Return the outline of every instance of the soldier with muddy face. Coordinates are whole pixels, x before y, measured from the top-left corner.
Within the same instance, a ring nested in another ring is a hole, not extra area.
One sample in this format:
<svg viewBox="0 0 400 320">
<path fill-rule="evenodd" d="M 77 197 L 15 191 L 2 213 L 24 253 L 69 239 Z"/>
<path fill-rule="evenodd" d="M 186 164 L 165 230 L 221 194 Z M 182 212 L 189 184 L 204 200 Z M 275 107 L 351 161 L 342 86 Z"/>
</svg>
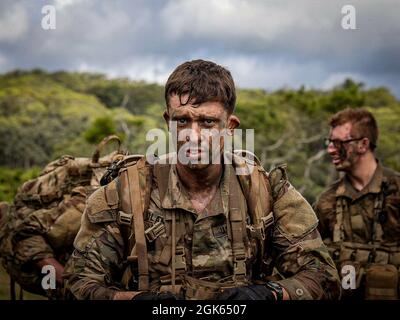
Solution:
<svg viewBox="0 0 400 320">
<path fill-rule="evenodd" d="M 75 250 L 65 273 L 68 292 L 77 299 L 124 299 L 147 300 L 179 299 L 264 300 L 297 299 L 337 299 L 340 294 L 339 278 L 333 262 L 317 230 L 318 221 L 312 208 L 287 180 L 285 168 L 280 166 L 267 174 L 257 161 L 249 161 L 244 152 L 233 152 L 231 164 L 224 160 L 222 147 L 218 149 L 217 160 L 204 163 L 197 161 L 213 149 L 210 137 L 204 139 L 203 129 L 231 132 L 241 124 L 234 112 L 236 97 L 234 82 L 228 70 L 210 61 L 195 60 L 186 62 L 177 67 L 170 76 L 165 87 L 166 108 L 164 117 L 170 128 L 175 122 L 178 135 L 186 137 L 176 145 L 188 161 L 167 162 L 157 161 L 150 163 L 143 157 L 133 158 L 121 165 L 116 178 L 92 194 L 88 200 L 80 230 L 74 242 Z M 247 174 L 236 174 L 241 167 L 249 169 Z M 197 144 L 209 138 L 208 143 Z M 225 138 L 221 135 L 222 145 Z"/>
<path fill-rule="evenodd" d="M 348 108 L 335 114 L 330 121 L 331 131 L 326 143 L 328 152 L 337 171 L 343 173 L 342 177 L 331 185 L 319 198 L 315 206 L 320 222 L 319 229 L 334 258 L 339 270 L 346 265 L 353 266 L 356 273 L 353 290 L 344 290 L 344 297 L 363 299 L 396 299 L 398 295 L 398 268 L 400 264 L 400 174 L 382 165 L 375 157 L 375 150 L 377 146 L 378 130 L 376 120 L 368 110 L 363 108 L 353 109 Z"/>
</svg>

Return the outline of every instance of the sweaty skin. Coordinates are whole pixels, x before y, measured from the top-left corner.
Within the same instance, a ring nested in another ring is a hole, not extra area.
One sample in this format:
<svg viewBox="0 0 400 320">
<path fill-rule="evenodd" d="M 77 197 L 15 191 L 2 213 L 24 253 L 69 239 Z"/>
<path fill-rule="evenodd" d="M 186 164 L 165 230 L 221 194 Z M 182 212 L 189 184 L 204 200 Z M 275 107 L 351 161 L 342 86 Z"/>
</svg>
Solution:
<svg viewBox="0 0 400 320">
<path fill-rule="evenodd" d="M 366 137 L 358 141 L 353 141 L 342 145 L 341 148 L 336 148 L 331 142 L 328 146 L 327 151 L 332 159 L 332 163 L 338 171 L 345 172 L 351 183 L 356 190 L 360 191 L 370 182 L 377 167 L 377 163 L 374 154 L 369 149 L 369 141 Z M 345 124 L 337 126 L 331 129 L 330 134 L 330 139 L 344 141 L 355 138 L 361 138 L 352 133 L 352 123 L 345 123 Z"/>
<path fill-rule="evenodd" d="M 168 180 L 164 195 L 160 195 L 160 185 L 155 184 L 152 189 L 150 205 L 145 218 L 150 223 L 155 215 L 165 221 L 172 209 L 176 211 L 180 233 L 177 237 L 185 250 L 187 267 L 185 275 L 194 276 L 199 279 L 212 276 L 214 282 L 230 276 L 234 265 L 231 243 L 228 239 L 229 194 L 237 194 L 239 210 L 248 216 L 247 203 L 232 166 L 227 164 L 191 163 L 184 165 L 178 161 L 177 165 L 170 165 Z M 327 250 L 316 229 L 317 220 L 311 207 L 301 195 L 287 182 L 282 186 L 267 195 L 272 205 L 276 221 L 268 250 L 274 260 L 270 261 L 285 278 L 276 282 L 283 288 L 284 299 L 331 299 L 340 296 L 340 289 L 337 272 Z M 123 274 L 126 248 L 115 215 L 116 206 L 110 207 L 108 195 L 116 193 L 116 180 L 96 191 L 88 201 L 80 230 L 75 240 L 75 250 L 66 276 L 68 289 L 77 299 L 114 299 L 121 300 L 130 299 L 136 295 L 138 291 L 124 291 L 120 284 Z M 183 141 L 179 141 L 177 150 L 188 141 L 198 142 L 201 134 L 200 129 L 233 130 L 239 125 L 239 119 L 233 115 L 229 115 L 219 102 L 208 102 L 195 106 L 188 104 L 182 107 L 174 94 L 170 98 L 168 108 L 164 115 L 167 122 L 176 121 L 178 134 L 186 129 L 192 129 L 189 135 Z M 168 242 L 168 233 L 164 233 L 150 245 L 148 251 L 150 284 L 155 290 L 159 289 L 160 278 L 170 274 L 170 261 L 164 263 L 160 260 Z M 198 159 L 206 149 L 191 146 L 188 151 L 189 158 Z M 248 243 L 248 262 L 256 260 L 257 248 Z M 208 139 L 208 150 L 212 149 L 212 143 Z M 230 189 L 232 183 L 240 189 Z M 224 146 L 220 143 L 220 153 Z"/>
<path fill-rule="evenodd" d="M 201 129 L 218 130 L 224 129 L 226 124 L 229 130 L 235 129 L 240 123 L 239 119 L 233 115 L 229 115 L 225 108 L 218 102 L 206 102 L 199 105 L 194 105 L 189 102 L 182 107 L 181 101 L 187 101 L 187 95 L 180 98 L 176 95 L 171 95 L 168 109 L 164 115 L 165 120 L 168 122 L 171 120 L 177 122 L 177 132 L 178 136 L 184 130 L 188 131 L 185 141 L 178 141 L 178 151 L 186 141 L 195 145 L 201 145 L 201 139 L 208 139 L 208 150 L 212 150 L 212 139 L 202 136 Z M 184 165 L 178 161 L 177 166 L 177 172 L 190 197 L 190 199 L 195 209 L 200 212 L 208 205 L 216 193 L 220 179 L 222 175 L 222 164 L 206 164 Z M 224 139 L 221 135 L 219 155 L 221 154 L 224 144 Z M 200 160 L 201 153 L 206 151 L 202 150 L 197 156 Z"/>
<path fill-rule="evenodd" d="M 375 232 L 372 227 L 376 217 L 376 201 L 385 186 L 382 212 L 384 217 L 382 242 L 395 243 L 399 241 L 400 229 L 399 217 L 400 197 L 400 177 L 399 173 L 384 167 L 375 157 L 374 152 L 369 148 L 370 141 L 353 130 L 352 124 L 348 122 L 330 129 L 330 139 L 343 141 L 361 138 L 360 140 L 344 144 L 341 149 L 335 147 L 333 143 L 329 144 L 327 150 L 332 159 L 332 163 L 338 171 L 343 172 L 345 175 L 332 184 L 329 188 L 320 195 L 314 207 L 319 219 L 319 228 L 322 238 L 329 244 L 334 240 L 334 229 L 337 221 L 336 217 L 337 199 L 345 199 L 348 204 L 348 212 L 350 216 L 351 227 L 344 231 L 344 241 L 351 241 L 365 244 L 370 242 Z M 345 157 L 340 155 L 345 152 Z"/>
<path fill-rule="evenodd" d="M 233 115 L 229 115 L 221 103 L 217 102 L 208 102 L 198 105 L 193 105 L 189 103 L 184 106 L 180 104 L 181 99 L 176 95 L 171 95 L 168 111 L 164 115 L 167 122 L 171 119 L 177 122 L 177 131 L 178 137 L 181 130 L 190 129 L 192 133 L 186 137 L 186 141 L 194 140 L 194 142 L 201 138 L 201 129 L 215 129 L 220 130 L 225 128 L 229 130 L 235 129 L 240 123 L 239 119 Z M 202 212 L 207 206 L 213 198 L 218 188 L 222 173 L 222 164 L 211 164 L 205 165 L 199 164 L 195 166 L 181 164 L 178 160 L 177 167 L 177 172 L 190 197 L 191 202 L 194 208 L 198 212 Z M 219 155 L 222 154 L 224 143 L 224 137 L 221 135 Z M 289 295 L 283 287 L 283 296 L 284 300 L 289 299 Z M 212 150 L 212 140 L 208 138 L 208 149 Z M 182 142 L 178 143 L 178 148 L 182 146 Z M 275 291 L 273 293 L 276 298 Z"/>
</svg>

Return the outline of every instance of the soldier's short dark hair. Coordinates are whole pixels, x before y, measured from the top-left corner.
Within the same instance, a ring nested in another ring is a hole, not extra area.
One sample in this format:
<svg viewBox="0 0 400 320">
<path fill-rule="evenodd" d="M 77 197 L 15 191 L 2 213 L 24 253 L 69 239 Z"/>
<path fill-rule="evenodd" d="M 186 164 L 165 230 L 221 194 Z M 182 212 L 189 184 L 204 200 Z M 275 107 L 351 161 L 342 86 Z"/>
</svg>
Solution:
<svg viewBox="0 0 400 320">
<path fill-rule="evenodd" d="M 375 149 L 377 145 L 378 135 L 379 133 L 377 123 L 372 113 L 365 108 L 347 108 L 340 111 L 331 117 L 329 123 L 332 128 L 350 122 L 352 125 L 352 134 L 355 138 L 359 138 L 364 137 L 368 138 L 370 142 L 370 146 L 371 150 Z"/>
<path fill-rule="evenodd" d="M 181 104 L 184 105 L 188 103 L 197 104 L 214 101 L 219 102 L 228 110 L 229 114 L 233 113 L 236 101 L 236 94 L 234 81 L 229 70 L 213 62 L 199 59 L 185 62 L 176 68 L 169 77 L 165 86 L 165 100 L 168 108 L 170 95 L 177 94 L 181 100 Z M 182 101 L 181 96 L 188 94 L 188 99 Z"/>
</svg>

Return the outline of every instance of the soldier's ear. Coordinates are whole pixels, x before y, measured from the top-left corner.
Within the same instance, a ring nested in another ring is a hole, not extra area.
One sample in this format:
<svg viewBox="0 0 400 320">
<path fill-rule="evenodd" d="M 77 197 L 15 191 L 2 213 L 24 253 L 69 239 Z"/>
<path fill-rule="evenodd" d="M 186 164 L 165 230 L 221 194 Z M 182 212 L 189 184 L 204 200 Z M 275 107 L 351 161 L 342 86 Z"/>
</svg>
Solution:
<svg viewBox="0 0 400 320">
<path fill-rule="evenodd" d="M 366 153 L 370 148 L 370 142 L 368 138 L 362 138 L 364 139 L 360 140 L 359 147 L 359 151 L 362 153 Z"/>
<path fill-rule="evenodd" d="M 167 124 L 168 125 L 169 125 L 170 117 L 168 110 L 168 106 L 167 109 L 164 111 L 163 116 Z"/>
<path fill-rule="evenodd" d="M 240 125 L 240 121 L 238 117 L 232 114 L 228 117 L 227 126 L 227 128 L 231 130 L 233 130 L 239 126 Z"/>
</svg>

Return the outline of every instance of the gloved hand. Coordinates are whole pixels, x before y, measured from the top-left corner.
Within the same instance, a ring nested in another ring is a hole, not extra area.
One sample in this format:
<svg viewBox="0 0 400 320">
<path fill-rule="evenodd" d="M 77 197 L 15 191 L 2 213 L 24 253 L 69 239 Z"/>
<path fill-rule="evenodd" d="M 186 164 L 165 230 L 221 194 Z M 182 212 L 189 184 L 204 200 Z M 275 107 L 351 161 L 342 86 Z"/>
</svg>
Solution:
<svg viewBox="0 0 400 320">
<path fill-rule="evenodd" d="M 156 301 L 154 300 L 163 301 L 172 301 L 179 300 L 179 297 L 170 292 L 164 292 L 160 293 L 154 292 L 147 291 L 143 292 L 138 294 L 139 295 L 134 296 L 133 300 L 147 300 Z"/>
<path fill-rule="evenodd" d="M 225 289 L 217 298 L 217 300 L 268 300 L 272 301 L 277 299 L 276 298 L 272 290 L 263 285 L 251 285 L 247 286 Z"/>
</svg>

